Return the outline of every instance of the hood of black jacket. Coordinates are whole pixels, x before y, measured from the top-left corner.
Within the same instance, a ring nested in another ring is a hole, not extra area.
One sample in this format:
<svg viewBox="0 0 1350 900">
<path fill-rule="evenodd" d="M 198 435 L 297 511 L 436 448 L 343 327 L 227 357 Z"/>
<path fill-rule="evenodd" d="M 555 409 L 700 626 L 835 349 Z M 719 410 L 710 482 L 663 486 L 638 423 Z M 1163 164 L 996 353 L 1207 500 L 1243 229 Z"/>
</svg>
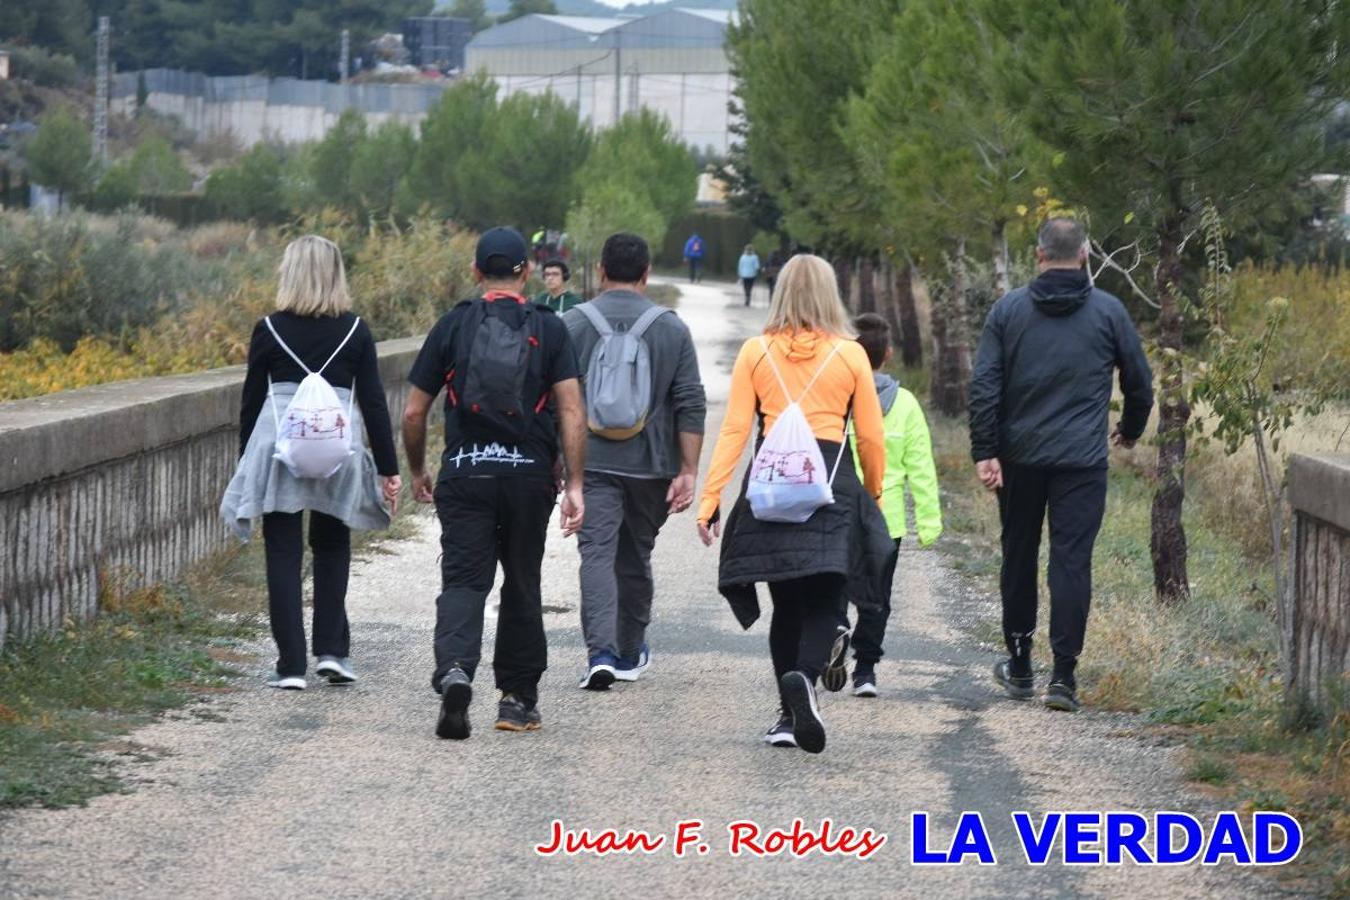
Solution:
<svg viewBox="0 0 1350 900">
<path fill-rule="evenodd" d="M 1037 309 L 1048 316 L 1067 316 L 1077 311 L 1087 300 L 1093 289 L 1085 269 L 1048 269 L 1040 274 L 1030 285 L 1029 290 Z"/>
</svg>

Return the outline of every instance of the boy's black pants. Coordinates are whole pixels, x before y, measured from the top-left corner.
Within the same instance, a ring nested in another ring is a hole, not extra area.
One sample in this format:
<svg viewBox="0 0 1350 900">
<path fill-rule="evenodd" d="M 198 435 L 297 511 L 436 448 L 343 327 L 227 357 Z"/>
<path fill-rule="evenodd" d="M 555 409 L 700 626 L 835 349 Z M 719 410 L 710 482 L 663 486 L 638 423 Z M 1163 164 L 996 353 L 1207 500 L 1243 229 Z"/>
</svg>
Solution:
<svg viewBox="0 0 1350 900">
<path fill-rule="evenodd" d="M 869 672 L 883 656 L 883 643 L 887 624 L 891 611 L 891 596 L 902 538 L 895 538 L 895 551 L 888 558 L 876 586 L 876 598 L 880 603 L 879 608 L 860 609 L 857 616 L 857 623 L 852 636 L 856 669 Z"/>
<path fill-rule="evenodd" d="M 472 680 L 480 660 L 485 602 L 491 589 L 499 560 L 503 570 L 493 667 L 497 688 L 532 704 L 537 701 L 539 680 L 547 667 L 547 646 L 541 606 L 541 567 L 547 529 L 558 491 L 550 477 L 517 476 L 445 479 L 435 487 L 435 501 L 442 528 L 442 591 L 438 598 L 435 634 L 435 669 L 431 683 L 436 687 L 452 666 L 460 666 Z"/>
<path fill-rule="evenodd" d="M 1030 636 L 1036 629 L 1038 598 L 1038 562 L 1042 525 L 1048 509 L 1050 540 L 1048 579 L 1051 606 L 1050 641 L 1055 660 L 1055 675 L 1072 678 L 1077 658 L 1082 651 L 1091 598 L 1091 570 L 1093 546 L 1104 514 L 1107 479 L 1107 468 L 1045 468 L 1002 463 L 1004 484 L 998 493 L 1002 530 L 1001 590 L 1005 641 L 1012 653 L 1016 636 Z"/>
</svg>

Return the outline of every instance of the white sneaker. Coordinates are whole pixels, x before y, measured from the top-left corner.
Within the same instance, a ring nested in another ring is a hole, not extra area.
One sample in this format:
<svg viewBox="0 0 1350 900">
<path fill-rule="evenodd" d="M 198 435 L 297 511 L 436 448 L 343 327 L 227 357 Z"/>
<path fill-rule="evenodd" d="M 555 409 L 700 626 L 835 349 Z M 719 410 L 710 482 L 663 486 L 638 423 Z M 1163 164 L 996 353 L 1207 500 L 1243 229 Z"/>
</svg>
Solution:
<svg viewBox="0 0 1350 900">
<path fill-rule="evenodd" d="M 357 677 L 351 667 L 348 659 L 334 656 L 320 656 L 315 669 L 316 676 L 327 678 L 329 684 L 336 685 L 350 684 L 357 681 Z"/>
<path fill-rule="evenodd" d="M 268 678 L 266 682 L 267 686 L 274 688 L 289 690 L 304 690 L 308 684 L 303 676 L 283 676 L 274 672 Z"/>
</svg>

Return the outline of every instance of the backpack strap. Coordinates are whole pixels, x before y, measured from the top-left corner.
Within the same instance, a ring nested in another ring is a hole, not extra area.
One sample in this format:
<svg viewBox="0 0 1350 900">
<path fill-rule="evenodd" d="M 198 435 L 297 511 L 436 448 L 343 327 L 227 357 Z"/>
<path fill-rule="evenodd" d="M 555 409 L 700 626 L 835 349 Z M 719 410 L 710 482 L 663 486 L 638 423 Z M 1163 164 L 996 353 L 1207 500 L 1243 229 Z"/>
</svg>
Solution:
<svg viewBox="0 0 1350 900">
<path fill-rule="evenodd" d="M 313 373 L 282 339 L 275 328 L 270 321 L 270 316 L 263 319 L 264 323 L 274 338 L 277 343 L 307 375 Z"/>
<path fill-rule="evenodd" d="M 614 330 L 602 313 L 594 306 L 593 302 L 585 302 L 572 308 L 585 315 L 602 339 L 614 335 Z"/>
<path fill-rule="evenodd" d="M 807 395 L 820 375 L 842 346 L 843 341 L 837 341 L 829 354 L 815 372 L 797 399 L 793 399 L 777 366 L 770 351 L 770 345 L 766 338 L 761 336 L 760 341 L 765 353 L 765 357 L 768 361 L 789 403 L 800 403 Z"/>
<path fill-rule="evenodd" d="M 640 339 L 647 330 L 664 314 L 673 312 L 670 308 L 655 304 L 647 310 L 634 322 L 627 334 Z"/>
<path fill-rule="evenodd" d="M 320 375 L 332 362 L 352 338 L 360 323 L 360 317 L 356 317 L 351 328 L 344 339 L 333 353 L 318 371 Z"/>
</svg>

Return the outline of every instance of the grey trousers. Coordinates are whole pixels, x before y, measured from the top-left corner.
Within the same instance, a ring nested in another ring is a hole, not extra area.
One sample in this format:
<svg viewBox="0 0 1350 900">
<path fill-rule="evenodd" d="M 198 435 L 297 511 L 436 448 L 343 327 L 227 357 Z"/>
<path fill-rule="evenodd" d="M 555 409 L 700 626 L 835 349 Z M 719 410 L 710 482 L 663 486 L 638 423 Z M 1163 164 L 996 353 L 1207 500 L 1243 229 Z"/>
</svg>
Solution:
<svg viewBox="0 0 1350 900">
<path fill-rule="evenodd" d="M 584 482 L 585 516 L 579 537 L 582 628 L 590 656 L 607 652 L 621 659 L 634 659 L 639 652 L 650 620 L 654 589 L 650 559 L 657 535 L 668 515 L 667 495 L 670 479 L 642 479 L 587 471 Z"/>
</svg>

